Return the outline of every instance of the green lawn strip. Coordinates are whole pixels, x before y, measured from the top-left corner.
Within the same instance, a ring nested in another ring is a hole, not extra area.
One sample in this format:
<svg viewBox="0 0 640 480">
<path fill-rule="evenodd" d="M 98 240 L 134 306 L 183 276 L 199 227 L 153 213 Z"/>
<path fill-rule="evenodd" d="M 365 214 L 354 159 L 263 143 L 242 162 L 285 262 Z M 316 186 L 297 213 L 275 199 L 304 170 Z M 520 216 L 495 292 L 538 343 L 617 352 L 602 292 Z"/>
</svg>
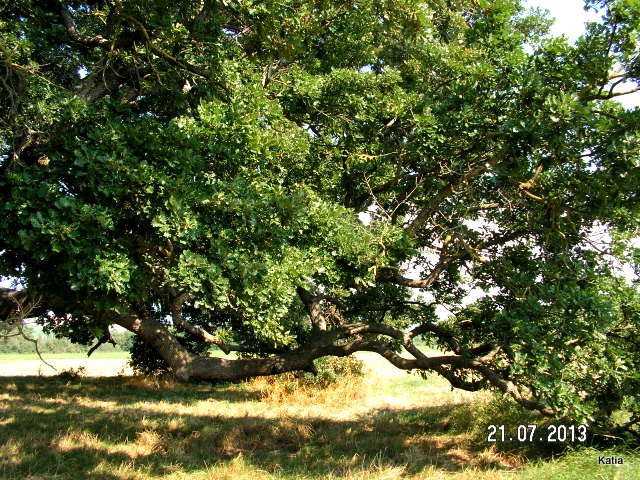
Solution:
<svg viewBox="0 0 640 480">
<path fill-rule="evenodd" d="M 113 351 L 104 350 L 106 351 L 96 351 L 89 357 L 87 357 L 86 353 L 42 353 L 42 357 L 46 360 L 80 360 L 89 358 L 92 359 L 129 359 L 129 352 Z M 5 363 L 18 363 L 24 361 L 39 360 L 39 356 L 35 353 L 16 353 L 0 354 L 0 364 Z"/>
<path fill-rule="evenodd" d="M 537 460 L 530 463 L 519 472 L 516 478 L 520 480 L 583 480 L 587 479 L 610 480 L 635 480 L 640 479 L 640 452 L 632 450 L 618 449 L 602 450 L 586 447 L 568 451 L 559 457 L 548 460 Z M 608 465 L 599 463 L 599 456 L 604 461 L 611 457 L 623 459 L 624 465 Z"/>
</svg>

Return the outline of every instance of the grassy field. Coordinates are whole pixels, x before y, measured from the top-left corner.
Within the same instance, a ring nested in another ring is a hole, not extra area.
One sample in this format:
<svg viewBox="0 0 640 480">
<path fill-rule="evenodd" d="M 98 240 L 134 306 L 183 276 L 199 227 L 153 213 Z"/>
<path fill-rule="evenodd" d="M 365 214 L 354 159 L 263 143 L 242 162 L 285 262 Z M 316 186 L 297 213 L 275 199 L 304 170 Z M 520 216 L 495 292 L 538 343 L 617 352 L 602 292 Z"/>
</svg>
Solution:
<svg viewBox="0 0 640 480">
<path fill-rule="evenodd" d="M 371 357 L 364 357 L 375 373 L 362 379 L 352 378 L 323 391 L 295 387 L 290 380 L 259 379 L 239 384 L 213 385 L 185 385 L 127 377 L 97 378 L 51 377 L 0 377 L 0 478 L 8 480 L 93 479 L 97 480 L 196 479 L 356 479 L 360 480 L 421 479 L 537 479 L 640 479 L 640 455 L 629 450 L 600 451 L 584 447 L 561 450 L 561 446 L 542 443 L 528 445 L 486 443 L 487 424 L 515 425 L 522 423 L 544 424 L 534 414 L 524 413 L 491 395 L 452 391 L 441 379 L 399 374 Z M 626 464 L 618 467 L 597 465 L 598 455 L 623 455 Z"/>
</svg>

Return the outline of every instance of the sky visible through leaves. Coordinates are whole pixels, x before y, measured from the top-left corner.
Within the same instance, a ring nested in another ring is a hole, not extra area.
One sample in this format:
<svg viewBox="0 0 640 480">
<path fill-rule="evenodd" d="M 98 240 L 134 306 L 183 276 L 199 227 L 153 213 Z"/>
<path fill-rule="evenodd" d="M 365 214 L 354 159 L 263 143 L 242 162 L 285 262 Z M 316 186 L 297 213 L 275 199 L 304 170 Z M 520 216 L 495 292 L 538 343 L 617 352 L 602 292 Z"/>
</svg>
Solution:
<svg viewBox="0 0 640 480">
<path fill-rule="evenodd" d="M 550 32 L 555 36 L 565 35 L 572 44 L 584 31 L 585 22 L 598 21 L 600 17 L 598 13 L 593 10 L 585 11 L 584 6 L 584 0 L 524 0 L 523 3 L 526 7 L 546 9 L 555 20 Z M 640 105 L 640 92 L 620 97 L 617 100 L 627 108 L 631 108 Z M 620 85 L 619 89 L 628 89 L 629 86 Z"/>
</svg>

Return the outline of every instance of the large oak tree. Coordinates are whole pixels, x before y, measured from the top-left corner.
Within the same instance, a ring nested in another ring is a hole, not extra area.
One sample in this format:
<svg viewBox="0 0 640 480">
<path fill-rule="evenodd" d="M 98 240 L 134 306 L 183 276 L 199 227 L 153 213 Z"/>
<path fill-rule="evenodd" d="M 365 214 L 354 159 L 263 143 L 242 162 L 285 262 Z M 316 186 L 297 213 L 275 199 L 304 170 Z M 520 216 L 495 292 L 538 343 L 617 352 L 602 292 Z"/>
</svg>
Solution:
<svg viewBox="0 0 640 480">
<path fill-rule="evenodd" d="M 549 22 L 540 13 L 524 11 L 517 0 L 171 0 L 15 0 L 0 7 L 0 275 L 21 279 L 24 290 L 3 289 L 0 316 L 9 322 L 27 307 L 55 332 L 88 344 L 101 337 L 106 325 L 118 324 L 136 333 L 183 379 L 233 380 L 312 367 L 317 357 L 372 350 L 401 369 L 435 372 L 462 389 L 496 388 L 525 406 L 548 414 L 604 422 L 617 409 L 628 411 L 627 429 L 640 421 L 639 291 L 618 270 L 639 259 L 631 241 L 638 235 L 640 110 L 623 108 L 615 98 L 638 89 L 640 1 L 632 0 L 587 0 L 604 15 L 575 44 L 547 35 Z M 208 358 L 186 349 L 183 336 L 243 354 L 237 359 Z M 428 356 L 413 345 L 419 335 L 448 353 Z M 441 321 L 435 310 L 450 312 Z"/>
</svg>

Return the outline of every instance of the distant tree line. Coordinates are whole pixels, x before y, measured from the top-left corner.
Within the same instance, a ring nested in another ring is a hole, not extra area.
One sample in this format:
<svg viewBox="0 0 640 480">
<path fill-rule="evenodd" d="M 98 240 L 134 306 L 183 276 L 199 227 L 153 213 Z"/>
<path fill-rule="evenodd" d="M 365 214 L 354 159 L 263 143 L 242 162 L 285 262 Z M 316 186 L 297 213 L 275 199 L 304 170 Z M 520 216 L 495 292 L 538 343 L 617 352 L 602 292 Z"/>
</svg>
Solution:
<svg viewBox="0 0 640 480">
<path fill-rule="evenodd" d="M 25 333 L 27 337 L 38 340 L 38 347 L 41 353 L 84 353 L 88 351 L 90 347 L 72 342 L 66 338 L 59 338 L 42 332 L 38 329 L 31 327 L 25 327 Z M 35 353 L 34 344 L 20 335 L 13 335 L 15 336 L 0 337 L 0 354 L 15 353 Z M 100 346 L 99 351 L 119 351 L 128 352 L 132 344 L 134 336 L 131 332 L 111 332 L 112 337 L 116 344 L 115 346 L 108 344 Z"/>
</svg>

